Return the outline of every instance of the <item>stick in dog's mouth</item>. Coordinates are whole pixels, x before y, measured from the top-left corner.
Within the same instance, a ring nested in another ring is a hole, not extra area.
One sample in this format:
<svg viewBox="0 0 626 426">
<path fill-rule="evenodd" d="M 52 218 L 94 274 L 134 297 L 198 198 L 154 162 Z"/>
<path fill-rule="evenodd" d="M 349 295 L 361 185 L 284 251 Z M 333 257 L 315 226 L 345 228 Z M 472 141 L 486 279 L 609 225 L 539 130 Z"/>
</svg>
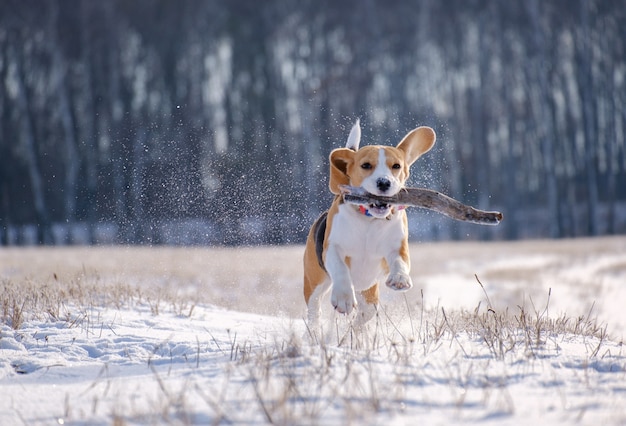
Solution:
<svg viewBox="0 0 626 426">
<path fill-rule="evenodd" d="M 393 205 L 399 205 L 421 207 L 436 211 L 456 220 L 469 222 L 486 225 L 497 225 L 503 218 L 502 213 L 495 211 L 485 211 L 476 209 L 470 206 L 465 205 L 454 199 L 438 192 L 422 188 L 405 188 L 395 195 L 388 197 L 377 196 L 370 193 L 360 187 L 355 187 L 344 185 L 340 187 L 345 202 L 353 204 L 364 205 L 368 205 L 374 209 L 382 209 L 384 205 L 389 208 Z"/>
</svg>

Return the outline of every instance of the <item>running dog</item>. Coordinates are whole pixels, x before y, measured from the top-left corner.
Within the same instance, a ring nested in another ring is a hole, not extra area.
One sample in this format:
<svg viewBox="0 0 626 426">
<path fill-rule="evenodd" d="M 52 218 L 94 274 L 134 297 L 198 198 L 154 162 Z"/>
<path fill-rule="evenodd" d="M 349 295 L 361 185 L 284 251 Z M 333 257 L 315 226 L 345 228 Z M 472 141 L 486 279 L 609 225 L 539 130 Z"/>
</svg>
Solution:
<svg viewBox="0 0 626 426">
<path fill-rule="evenodd" d="M 436 139 L 435 132 L 429 127 L 419 127 L 409 132 L 396 147 L 373 145 L 360 148 L 361 134 L 359 120 L 351 129 L 345 148 L 334 149 L 330 155 L 330 174 L 329 187 L 335 198 L 329 210 L 321 215 L 312 226 L 308 236 L 304 256 L 304 296 L 308 311 L 308 321 L 310 325 L 318 325 L 321 312 L 321 299 L 331 288 L 331 303 L 337 312 L 348 315 L 359 306 L 357 320 L 358 324 L 364 324 L 376 314 L 379 298 L 379 282 L 394 290 L 405 291 L 411 288 L 407 217 L 402 207 L 379 203 L 364 205 L 344 204 L 341 189 L 342 185 L 361 187 L 371 194 L 382 196 L 393 196 L 403 188 L 409 176 L 409 167 L 421 156 L 432 148 Z"/>
</svg>

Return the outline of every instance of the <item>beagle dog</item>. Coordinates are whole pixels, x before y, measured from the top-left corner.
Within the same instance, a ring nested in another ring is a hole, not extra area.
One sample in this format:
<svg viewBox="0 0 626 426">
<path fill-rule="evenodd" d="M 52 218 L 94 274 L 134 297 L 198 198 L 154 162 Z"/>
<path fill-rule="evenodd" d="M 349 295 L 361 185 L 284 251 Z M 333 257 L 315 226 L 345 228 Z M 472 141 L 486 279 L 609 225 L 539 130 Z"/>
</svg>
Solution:
<svg viewBox="0 0 626 426">
<path fill-rule="evenodd" d="M 359 148 L 361 136 L 359 120 L 351 129 L 345 148 L 334 149 L 330 155 L 330 191 L 336 195 L 330 209 L 319 217 L 313 225 L 308 235 L 304 256 L 304 297 L 307 305 L 309 325 L 318 326 L 321 312 L 321 298 L 331 289 L 331 304 L 338 313 L 349 314 L 358 307 L 356 322 L 363 325 L 376 314 L 379 298 L 379 283 L 383 283 L 392 290 L 405 291 L 412 287 L 408 246 L 408 229 L 406 212 L 400 207 L 387 204 L 354 205 L 342 202 L 341 185 L 361 187 L 370 193 L 381 196 L 393 196 L 403 188 L 409 176 L 409 167 L 422 155 L 432 148 L 436 140 L 435 132 L 429 127 L 419 127 L 409 132 L 396 147 L 375 145 Z"/>
</svg>

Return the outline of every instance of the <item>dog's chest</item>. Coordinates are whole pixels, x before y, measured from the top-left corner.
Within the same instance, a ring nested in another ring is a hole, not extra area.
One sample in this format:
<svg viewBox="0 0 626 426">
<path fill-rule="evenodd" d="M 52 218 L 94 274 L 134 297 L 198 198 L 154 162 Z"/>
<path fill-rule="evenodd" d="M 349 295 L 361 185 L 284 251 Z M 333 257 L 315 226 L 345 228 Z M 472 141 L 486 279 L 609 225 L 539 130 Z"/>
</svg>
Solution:
<svg viewBox="0 0 626 426">
<path fill-rule="evenodd" d="M 348 205 L 341 205 L 332 220 L 332 226 L 328 242 L 337 246 L 342 256 L 350 258 L 350 268 L 355 287 L 368 288 L 374 281 L 379 280 L 384 273 L 381 262 L 400 250 L 402 242 L 406 236 L 405 225 L 399 213 L 394 214 L 390 219 L 375 219 L 367 217 L 355 211 L 353 207 Z"/>
</svg>

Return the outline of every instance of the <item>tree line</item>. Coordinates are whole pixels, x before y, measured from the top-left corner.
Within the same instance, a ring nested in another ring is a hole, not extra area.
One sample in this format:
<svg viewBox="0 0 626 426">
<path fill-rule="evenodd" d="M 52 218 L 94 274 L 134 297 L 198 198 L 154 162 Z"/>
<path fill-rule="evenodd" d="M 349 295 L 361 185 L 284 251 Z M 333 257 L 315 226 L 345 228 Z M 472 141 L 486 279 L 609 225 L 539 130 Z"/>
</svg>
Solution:
<svg viewBox="0 0 626 426">
<path fill-rule="evenodd" d="M 430 125 L 438 133 L 437 147 L 414 166 L 410 185 L 436 188 L 468 204 L 504 211 L 506 221 L 496 230 L 475 229 L 420 216 L 420 239 L 562 237 L 626 232 L 626 9 L 619 0 L 566 0 L 507 2 L 488 0 L 355 1 L 149 0 L 48 0 L 4 0 L 0 7 L 0 244 L 120 243 L 230 244 L 303 242 L 309 224 L 329 205 L 327 158 L 332 149 L 343 145 L 354 119 L 361 118 L 364 143 L 392 144 L 417 125 Z"/>
</svg>

